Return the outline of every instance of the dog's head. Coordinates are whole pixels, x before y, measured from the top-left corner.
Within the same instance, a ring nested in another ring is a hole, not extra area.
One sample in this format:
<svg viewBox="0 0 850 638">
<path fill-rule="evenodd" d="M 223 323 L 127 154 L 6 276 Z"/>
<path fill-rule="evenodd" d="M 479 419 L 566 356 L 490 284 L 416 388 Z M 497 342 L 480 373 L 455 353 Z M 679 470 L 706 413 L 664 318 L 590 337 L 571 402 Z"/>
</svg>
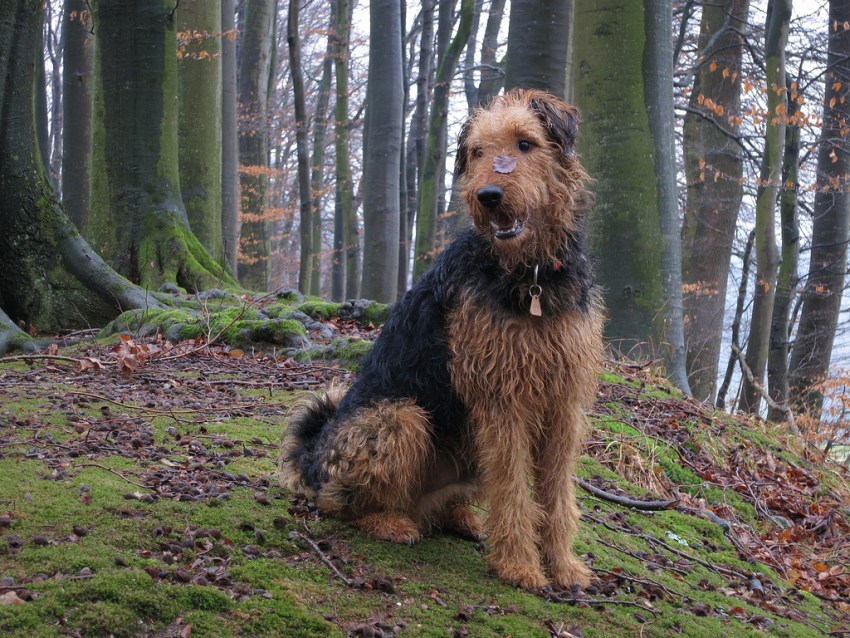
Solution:
<svg viewBox="0 0 850 638">
<path fill-rule="evenodd" d="M 536 90 L 515 90 L 494 99 L 487 108 L 477 110 L 464 124 L 460 136 L 455 168 L 461 194 L 468 207 L 474 225 L 490 242 L 503 265 L 508 268 L 552 258 L 564 240 L 564 233 L 573 230 L 585 207 L 584 185 L 588 179 L 574 152 L 579 116 L 576 108 L 548 93 Z"/>
</svg>

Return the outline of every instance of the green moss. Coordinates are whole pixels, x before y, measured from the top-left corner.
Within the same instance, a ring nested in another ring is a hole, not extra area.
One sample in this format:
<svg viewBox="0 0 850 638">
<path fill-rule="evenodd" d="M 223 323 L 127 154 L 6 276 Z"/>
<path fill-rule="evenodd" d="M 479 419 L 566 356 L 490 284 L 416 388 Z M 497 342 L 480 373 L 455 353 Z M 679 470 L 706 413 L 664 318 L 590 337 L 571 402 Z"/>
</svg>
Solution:
<svg viewBox="0 0 850 638">
<path fill-rule="evenodd" d="M 12 515 L 11 526 L 0 529 L 0 577 L 9 577 L 38 595 L 23 605 L 0 605 L 0 635 L 15 638 L 59 638 L 76 633 L 85 636 L 170 635 L 191 624 L 193 638 L 270 638 L 280 636 L 345 636 L 352 625 L 379 622 L 406 624 L 399 635 L 413 638 L 446 636 L 465 627 L 471 637 L 498 638 L 508 635 L 546 638 L 553 633 L 547 627 L 579 626 L 585 636 L 703 637 L 719 635 L 753 637 L 766 635 L 795 638 L 820 635 L 813 628 L 729 593 L 744 587 L 737 579 L 724 577 L 701 564 L 731 566 L 744 573 L 757 572 L 782 589 L 782 577 L 759 563 L 748 564 L 715 523 L 678 511 L 644 513 L 626 510 L 578 491 L 583 518 L 575 549 L 596 568 L 659 583 L 674 593 L 651 601 L 658 614 L 643 624 L 635 614 L 650 618 L 648 610 L 610 604 L 593 608 L 561 604 L 511 586 L 487 574 L 485 545 L 437 532 L 411 548 L 375 540 L 347 524 L 330 518 L 302 518 L 291 515 L 291 495 L 277 486 L 266 490 L 267 504 L 259 504 L 252 488 L 233 487 L 231 497 L 210 508 L 204 501 L 180 502 L 165 498 L 149 504 L 125 500 L 121 495 L 138 489 L 142 473 L 158 469 L 125 455 L 70 459 L 59 476 L 40 458 L 25 458 L 33 438 L 14 422 L 7 435 L 22 433 L 19 443 L 4 446 L 0 465 L 0 512 Z M 284 425 L 282 416 L 298 397 L 296 393 L 236 386 L 241 405 L 257 406 L 251 417 L 215 412 L 201 422 L 166 414 L 147 415 L 156 445 L 170 447 L 169 462 L 184 464 L 189 458 L 181 441 L 198 437 L 226 466 L 221 471 L 274 481 L 276 445 Z M 636 422 L 621 405 L 619 415 L 599 421 L 598 439 L 630 442 L 646 459 L 653 458 L 684 490 L 713 504 L 729 504 L 744 515 L 744 521 L 759 524 L 754 510 L 735 492 L 704 481 L 681 464 L 675 452 L 629 425 Z M 98 401 L 57 410 L 57 395 L 68 396 L 68 375 L 44 370 L 52 385 L 10 387 L 2 411 L 38 426 L 40 451 L 53 439 L 60 443 L 79 435 L 67 424 L 67 408 L 86 418 L 103 418 Z M 204 556 L 223 559 L 233 583 L 249 595 L 242 603 L 229 599 L 230 591 L 150 579 L 144 567 L 174 570 Z M 222 539 L 209 548 L 193 548 L 174 560 L 163 557 L 163 547 L 191 526 L 220 530 Z M 323 555 L 350 578 L 392 582 L 392 592 L 345 586 L 327 567 L 313 546 L 290 534 L 294 530 L 316 540 Z M 699 617 L 690 610 L 697 601 L 720 611 L 735 605 L 775 621 L 765 632 L 731 615 Z M 825 617 L 821 600 L 789 591 L 777 598 L 787 609 L 811 620 Z M 625 490 L 638 490 L 604 464 L 607 455 L 580 460 L 579 474 L 614 481 Z M 718 455 L 728 455 L 748 434 L 731 422 L 721 438 L 714 429 L 692 434 L 712 438 Z M 680 557 L 647 539 L 651 536 L 694 556 L 675 570 L 655 567 L 661 554 L 676 562 Z M 612 601 L 644 602 L 646 591 L 636 584 L 618 590 Z M 250 560 L 240 548 L 256 543 L 278 555 Z M 197 390 L 188 382 L 168 392 L 174 401 Z M 12 554 L 5 541 L 11 533 L 21 537 L 25 547 Z M 168 368 L 169 374 L 193 382 L 197 370 Z M 144 408 L 128 384 L 123 402 Z M 73 524 L 89 530 L 84 537 L 68 541 Z M 37 534 L 50 540 L 45 546 L 31 542 Z M 213 313 L 201 320 L 206 330 L 215 319 Z M 114 556 L 118 554 L 129 567 L 117 567 Z M 461 620 L 458 614 L 463 606 L 473 609 Z M 238 319 L 238 308 L 220 317 Z M 3 369 L 19 375 L 19 364 Z M 79 498 L 84 485 L 91 502 Z M 92 576 L 74 578 L 85 567 Z M 769 432 L 758 435 L 774 446 Z M 251 454 L 227 455 L 250 447 Z M 231 445 L 215 443 L 225 436 Z M 45 579 L 25 580 L 42 573 Z"/>
<path fill-rule="evenodd" d="M 594 421 L 595 425 L 602 427 L 614 434 L 623 434 L 632 436 L 636 436 L 640 434 L 639 430 L 622 421 L 605 419 L 598 419 Z"/>
<path fill-rule="evenodd" d="M 366 322 L 376 325 L 382 325 L 387 320 L 391 306 L 379 302 L 373 301 L 366 309 L 364 315 Z"/>
<path fill-rule="evenodd" d="M 318 360 L 332 361 L 345 366 L 352 371 L 356 371 L 365 355 L 372 349 L 374 342 L 369 340 L 352 338 L 336 339 L 327 346 L 323 347 L 313 348 L 296 353 L 295 359 L 302 362 Z"/>
<path fill-rule="evenodd" d="M 371 340 L 349 339 L 341 344 L 336 351 L 337 358 L 345 361 L 358 362 L 371 350 L 374 344 Z"/>
<path fill-rule="evenodd" d="M 281 345 L 289 347 L 299 347 L 302 342 L 300 338 L 306 336 L 306 330 L 302 324 L 294 320 L 285 320 L 241 320 L 234 323 L 225 333 L 225 339 L 227 343 L 240 345 L 255 342 Z"/>
<path fill-rule="evenodd" d="M 325 321 L 331 318 L 339 315 L 342 304 L 325 301 L 317 298 L 309 298 L 295 308 L 296 309 L 319 321 Z"/>
</svg>

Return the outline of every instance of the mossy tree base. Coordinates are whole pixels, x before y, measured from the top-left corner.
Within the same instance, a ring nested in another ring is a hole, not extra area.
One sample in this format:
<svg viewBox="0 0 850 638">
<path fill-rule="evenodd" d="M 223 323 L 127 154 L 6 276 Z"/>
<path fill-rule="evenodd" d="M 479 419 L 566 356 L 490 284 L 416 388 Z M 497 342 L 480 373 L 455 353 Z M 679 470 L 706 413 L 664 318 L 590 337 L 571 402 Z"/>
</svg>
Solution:
<svg viewBox="0 0 850 638">
<path fill-rule="evenodd" d="M 164 283 L 173 282 L 191 292 L 196 292 L 218 287 L 237 288 L 238 284 L 226 270 L 223 264 L 212 258 L 196 237 L 182 220 L 179 212 L 152 211 L 148 216 L 147 230 L 140 243 L 135 266 L 138 273 L 139 284 L 145 289 L 158 290 Z"/>
<path fill-rule="evenodd" d="M 332 303 L 313 298 L 305 300 L 298 295 L 286 294 L 268 305 L 257 307 L 238 301 L 234 295 L 226 295 L 222 298 L 208 300 L 206 292 L 193 299 L 174 299 L 173 308 L 142 308 L 125 312 L 108 324 L 101 332 L 101 337 L 127 332 L 138 338 L 148 338 L 159 333 L 170 342 L 192 340 L 258 350 L 273 350 L 279 354 L 302 361 L 332 361 L 355 370 L 372 345 L 371 339 L 347 336 L 323 322 L 333 318 L 356 322 L 360 326 L 372 328 L 385 322 L 389 306 L 369 300 L 352 300 L 342 303 Z"/>
<path fill-rule="evenodd" d="M 34 347 L 26 333 L 48 333 L 66 329 L 101 325 L 121 312 L 130 308 L 161 307 L 160 302 L 110 269 L 82 238 L 68 219 L 47 181 L 41 159 L 36 149 L 34 125 L 33 73 L 43 8 L 40 3 L 18 0 L 0 5 L 0 48 L 4 53 L 0 69 L 0 176 L 0 264 L 4 272 L 0 280 L 0 352 Z"/>
</svg>

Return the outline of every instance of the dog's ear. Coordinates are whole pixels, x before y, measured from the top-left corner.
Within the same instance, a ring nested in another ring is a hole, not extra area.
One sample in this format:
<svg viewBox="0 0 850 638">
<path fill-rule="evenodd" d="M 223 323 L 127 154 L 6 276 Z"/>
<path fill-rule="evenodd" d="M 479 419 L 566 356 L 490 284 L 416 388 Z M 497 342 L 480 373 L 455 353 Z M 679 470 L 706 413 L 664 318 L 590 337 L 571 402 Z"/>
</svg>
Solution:
<svg viewBox="0 0 850 638">
<path fill-rule="evenodd" d="M 530 107 L 538 116 L 545 125 L 549 138 L 561 149 L 562 157 L 571 157 L 574 152 L 574 145 L 577 133 L 580 117 L 578 109 L 547 93 L 541 93 L 530 100 Z"/>
<path fill-rule="evenodd" d="M 471 127 L 472 117 L 470 116 L 462 125 L 459 136 L 454 170 L 455 177 L 459 177 L 465 173 L 467 169 L 469 148 L 468 145 L 468 137 Z"/>
</svg>

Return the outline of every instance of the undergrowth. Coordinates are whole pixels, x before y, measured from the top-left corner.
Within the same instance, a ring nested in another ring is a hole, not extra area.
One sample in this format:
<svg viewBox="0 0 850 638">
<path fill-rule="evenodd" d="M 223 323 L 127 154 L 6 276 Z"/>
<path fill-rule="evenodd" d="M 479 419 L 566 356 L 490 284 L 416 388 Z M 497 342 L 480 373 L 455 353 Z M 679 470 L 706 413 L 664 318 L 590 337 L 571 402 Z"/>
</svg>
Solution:
<svg viewBox="0 0 850 638">
<path fill-rule="evenodd" d="M 575 548 L 593 569 L 597 580 L 587 592 L 527 592 L 487 575 L 484 544 L 438 533 L 409 548 L 373 540 L 344 523 L 323 518 L 312 503 L 279 487 L 274 476 L 277 447 L 288 409 L 301 394 L 292 388 L 317 389 L 332 379 L 350 380 L 346 370 L 263 357 L 234 359 L 226 354 L 198 351 L 181 358 L 149 362 L 131 373 L 110 367 L 80 371 L 63 363 L 0 364 L 0 623 L 0 636 L 36 638 L 68 636 L 185 636 L 217 638 L 291 636 L 659 637 L 848 635 L 847 608 L 808 583 L 808 569 L 842 578 L 841 556 L 785 565 L 774 562 L 768 546 L 781 538 L 783 517 L 791 530 L 806 523 L 773 503 L 774 494 L 732 481 L 736 471 L 769 475 L 765 462 L 822 477 L 822 483 L 808 489 L 808 503 L 824 505 L 831 494 L 846 494 L 846 478 L 786 448 L 782 433 L 698 409 L 655 382 L 608 370 L 592 421 L 595 427 L 579 476 L 611 495 L 637 500 L 670 499 L 670 509 L 642 511 L 578 490 L 583 519 Z M 846 515 L 833 512 L 832 530 L 845 529 Z M 104 351 L 89 351 L 70 355 L 108 358 Z M 820 547 L 812 535 L 809 549 Z"/>
</svg>

